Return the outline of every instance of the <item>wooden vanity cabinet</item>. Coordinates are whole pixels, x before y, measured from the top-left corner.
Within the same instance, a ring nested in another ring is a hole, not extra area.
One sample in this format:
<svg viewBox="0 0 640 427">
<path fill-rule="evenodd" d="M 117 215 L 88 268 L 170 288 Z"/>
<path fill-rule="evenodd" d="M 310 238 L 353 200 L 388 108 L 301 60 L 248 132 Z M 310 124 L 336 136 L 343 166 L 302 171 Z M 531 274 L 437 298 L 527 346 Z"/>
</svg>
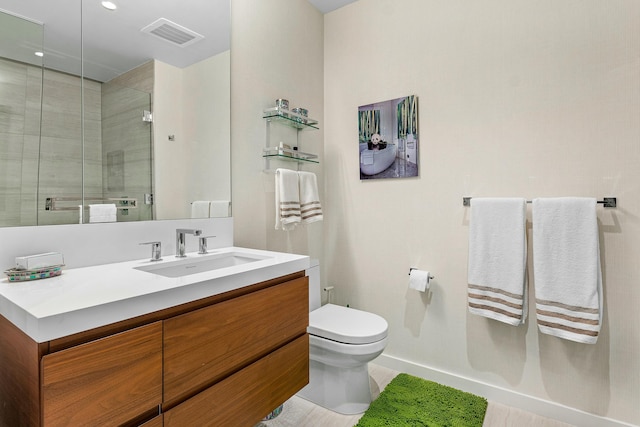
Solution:
<svg viewBox="0 0 640 427">
<path fill-rule="evenodd" d="M 100 425 L 121 425 L 134 419 L 145 413 L 158 408 L 162 401 L 162 321 L 154 323 L 44 356 L 41 362 L 41 374 L 43 426 Z"/>
<path fill-rule="evenodd" d="M 243 369 L 208 388 L 204 391 L 164 413 L 164 427 L 197 426 L 201 427 L 228 426 L 254 426 L 258 421 L 301 389 L 308 383 L 309 361 L 308 355 L 309 345 L 309 336 L 305 334 L 292 342 L 280 348 Z"/>
<path fill-rule="evenodd" d="M 217 425 L 252 426 L 308 383 L 309 357 L 308 326 L 308 278 L 300 272 L 114 324 L 45 343 L 37 343 L 0 315 L 0 426 L 114 425 L 153 427 L 199 425 Z"/>
<path fill-rule="evenodd" d="M 308 286 L 306 277 L 245 295 L 169 319 L 164 322 L 164 408 L 172 407 L 174 403 L 202 390 L 237 370 L 241 366 L 246 366 L 306 332 L 308 321 L 308 305 L 299 303 L 308 298 Z"/>
</svg>

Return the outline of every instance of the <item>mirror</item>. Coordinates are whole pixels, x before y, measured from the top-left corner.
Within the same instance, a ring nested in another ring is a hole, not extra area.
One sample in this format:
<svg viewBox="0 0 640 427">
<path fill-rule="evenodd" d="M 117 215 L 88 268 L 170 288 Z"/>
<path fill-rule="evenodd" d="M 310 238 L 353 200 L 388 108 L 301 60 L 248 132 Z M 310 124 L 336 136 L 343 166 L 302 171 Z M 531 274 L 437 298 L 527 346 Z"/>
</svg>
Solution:
<svg viewBox="0 0 640 427">
<path fill-rule="evenodd" d="M 230 216 L 230 0 L 186 0 L 182 2 L 141 0 L 133 2 L 113 0 L 116 10 L 105 9 L 99 0 L 66 0 L 53 3 L 43 0 L 0 0 L 0 171 L 0 226 L 11 226 L 190 218 L 195 201 L 213 202 L 207 214 L 196 212 L 197 216 Z M 34 56 L 35 51 L 45 52 L 43 57 Z"/>
</svg>

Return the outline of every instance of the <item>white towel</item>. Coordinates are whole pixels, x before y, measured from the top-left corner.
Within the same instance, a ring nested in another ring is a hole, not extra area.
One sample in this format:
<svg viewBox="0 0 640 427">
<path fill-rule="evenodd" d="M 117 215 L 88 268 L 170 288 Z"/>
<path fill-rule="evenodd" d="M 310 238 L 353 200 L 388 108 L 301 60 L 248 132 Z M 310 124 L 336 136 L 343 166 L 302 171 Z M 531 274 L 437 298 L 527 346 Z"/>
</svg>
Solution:
<svg viewBox="0 0 640 427">
<path fill-rule="evenodd" d="M 596 343 L 600 329 L 602 317 L 602 285 L 597 218 L 596 213 L 596 200 L 592 198 L 555 198 L 551 199 L 534 199 L 533 204 L 533 251 L 537 323 L 541 332 L 562 338 L 583 343 Z"/>
<path fill-rule="evenodd" d="M 299 180 L 301 219 L 304 223 L 310 223 L 323 220 L 323 216 L 317 184 L 317 179 L 315 173 L 305 172 L 298 172 Z"/>
<path fill-rule="evenodd" d="M 210 202 L 210 206 L 209 217 L 214 218 L 223 218 L 229 216 L 229 210 L 230 202 L 227 200 L 215 200 Z"/>
<path fill-rule="evenodd" d="M 275 205 L 276 212 L 275 229 L 291 230 L 295 228 L 296 224 L 301 222 L 300 201 L 298 179 L 298 172 L 286 169 L 277 169 L 275 176 Z"/>
<path fill-rule="evenodd" d="M 526 200 L 522 198 L 472 198 L 469 234 L 468 285 L 468 303 L 470 312 L 500 321 L 512 325 L 518 325 L 525 322 L 527 314 L 526 243 Z"/>
<path fill-rule="evenodd" d="M 110 222 L 117 222 L 117 209 L 115 204 L 89 204 L 89 223 Z"/>
<path fill-rule="evenodd" d="M 210 201 L 194 201 L 191 205 L 191 218 L 208 218 L 210 209 Z"/>
</svg>

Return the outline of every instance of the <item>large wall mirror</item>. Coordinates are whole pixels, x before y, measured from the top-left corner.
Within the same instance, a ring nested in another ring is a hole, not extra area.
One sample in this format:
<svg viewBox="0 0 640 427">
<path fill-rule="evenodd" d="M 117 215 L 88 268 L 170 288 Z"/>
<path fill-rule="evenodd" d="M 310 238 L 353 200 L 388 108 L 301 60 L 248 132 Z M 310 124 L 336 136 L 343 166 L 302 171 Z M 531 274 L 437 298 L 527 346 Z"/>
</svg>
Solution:
<svg viewBox="0 0 640 427">
<path fill-rule="evenodd" d="M 231 216 L 230 158 L 230 0 L 113 0 L 109 2 L 98 0 L 0 0 L 0 227 L 103 222 L 117 222 Z"/>
</svg>

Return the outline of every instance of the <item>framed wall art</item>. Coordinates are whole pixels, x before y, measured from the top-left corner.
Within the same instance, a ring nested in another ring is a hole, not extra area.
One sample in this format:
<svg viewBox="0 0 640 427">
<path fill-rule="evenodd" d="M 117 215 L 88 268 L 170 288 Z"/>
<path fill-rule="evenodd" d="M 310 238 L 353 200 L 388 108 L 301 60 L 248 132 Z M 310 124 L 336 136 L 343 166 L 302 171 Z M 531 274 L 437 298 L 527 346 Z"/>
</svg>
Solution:
<svg viewBox="0 0 640 427">
<path fill-rule="evenodd" d="M 414 95 L 404 97 L 358 107 L 359 146 L 360 180 L 390 178 L 418 177 L 418 98 Z"/>
</svg>

